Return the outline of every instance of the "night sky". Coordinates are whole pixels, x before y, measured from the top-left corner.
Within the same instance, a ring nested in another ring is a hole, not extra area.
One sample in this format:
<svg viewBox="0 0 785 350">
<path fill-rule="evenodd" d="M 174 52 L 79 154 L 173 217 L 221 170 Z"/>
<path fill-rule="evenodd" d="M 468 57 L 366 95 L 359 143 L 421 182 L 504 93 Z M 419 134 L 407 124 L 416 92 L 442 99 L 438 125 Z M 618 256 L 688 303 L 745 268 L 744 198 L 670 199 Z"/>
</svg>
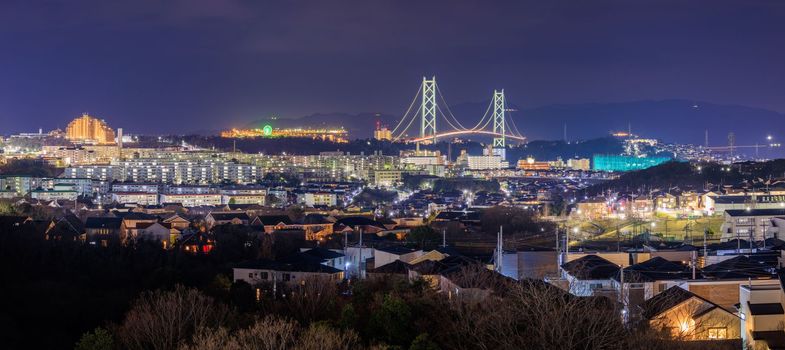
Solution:
<svg viewBox="0 0 785 350">
<path fill-rule="evenodd" d="M 219 129 L 272 115 L 294 118 L 318 112 L 365 112 L 402 113 L 416 91 L 422 75 L 436 75 L 447 99 L 454 104 L 486 100 L 494 88 L 505 88 L 509 99 L 520 106 L 678 98 L 765 108 L 785 113 L 785 1 L 708 0 L 674 1 L 397 1 L 281 1 L 272 2 L 223 0 L 127 1 L 1 1 L 0 6 L 0 134 L 62 127 L 80 112 L 90 112 L 131 133 L 181 133 L 196 130 Z"/>
</svg>

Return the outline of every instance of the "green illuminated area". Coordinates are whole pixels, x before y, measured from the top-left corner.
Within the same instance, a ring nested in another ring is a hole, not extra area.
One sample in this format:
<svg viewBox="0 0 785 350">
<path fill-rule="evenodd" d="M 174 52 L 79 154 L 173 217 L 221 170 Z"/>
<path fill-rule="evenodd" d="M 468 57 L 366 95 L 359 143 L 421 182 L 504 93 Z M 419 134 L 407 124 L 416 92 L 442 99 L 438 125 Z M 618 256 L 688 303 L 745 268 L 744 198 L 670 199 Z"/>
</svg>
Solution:
<svg viewBox="0 0 785 350">
<path fill-rule="evenodd" d="M 670 161 L 671 157 L 639 157 L 615 155 L 594 155 L 592 161 L 592 169 L 598 171 L 627 171 L 640 170 L 648 168 Z"/>
</svg>

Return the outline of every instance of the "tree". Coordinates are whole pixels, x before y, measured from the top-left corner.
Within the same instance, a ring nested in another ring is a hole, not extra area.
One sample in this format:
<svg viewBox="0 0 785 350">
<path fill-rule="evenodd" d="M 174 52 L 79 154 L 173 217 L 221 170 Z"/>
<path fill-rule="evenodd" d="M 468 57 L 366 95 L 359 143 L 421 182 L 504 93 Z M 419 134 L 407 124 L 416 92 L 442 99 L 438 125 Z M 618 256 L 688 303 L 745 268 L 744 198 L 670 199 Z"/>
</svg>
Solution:
<svg viewBox="0 0 785 350">
<path fill-rule="evenodd" d="M 99 327 L 90 332 L 85 332 L 75 346 L 75 350 L 110 350 L 114 348 L 114 340 L 111 334 L 104 328 Z"/>
<path fill-rule="evenodd" d="M 539 233 L 541 227 L 545 224 L 536 221 L 533 212 L 521 208 L 496 206 L 484 210 L 482 214 L 481 221 L 483 232 L 487 235 L 494 235 L 499 231 L 499 227 L 502 226 L 505 236 L 512 234 L 522 234 L 527 235 Z"/>
<path fill-rule="evenodd" d="M 353 329 L 356 325 L 358 321 L 358 316 L 353 305 L 351 303 L 347 303 L 343 308 L 341 312 L 341 317 L 339 323 L 342 329 Z"/>
<path fill-rule="evenodd" d="M 391 294 L 385 296 L 379 308 L 372 313 L 369 325 L 370 329 L 369 334 L 374 334 L 381 340 L 394 345 L 404 346 L 409 345 L 413 337 L 412 332 L 412 313 L 410 308 L 404 300 Z"/>
<path fill-rule="evenodd" d="M 335 301 L 338 296 L 336 284 L 334 280 L 318 277 L 310 277 L 301 280 L 299 284 L 289 286 L 288 295 L 284 303 L 290 315 L 301 322 L 306 323 L 324 319 L 333 314 L 335 310 Z"/>
<path fill-rule="evenodd" d="M 280 199 L 276 196 L 272 194 L 267 194 L 265 197 L 265 204 L 268 206 L 275 207 L 276 205 L 281 203 Z"/>
<path fill-rule="evenodd" d="M 226 328 L 210 329 L 201 329 L 194 337 L 190 344 L 181 345 L 180 350 L 281 350 L 289 349 L 294 346 L 298 329 L 298 323 L 270 316 L 263 319 L 258 320 L 248 328 L 239 330 L 232 334 Z"/>
<path fill-rule="evenodd" d="M 440 347 L 436 343 L 432 341 L 427 333 L 422 333 L 413 340 L 411 346 L 410 344 L 409 350 L 440 350 Z"/>
<path fill-rule="evenodd" d="M 245 281 L 239 280 L 232 284 L 229 292 L 231 301 L 233 305 L 237 307 L 240 312 L 245 312 L 249 311 L 253 309 L 255 305 L 255 293 L 253 287 Z"/>
<path fill-rule="evenodd" d="M 441 240 L 441 235 L 431 228 L 432 227 L 422 225 L 424 226 L 418 226 L 411 230 L 406 239 L 416 244 L 420 249 L 424 249 L 435 245 Z"/>
<path fill-rule="evenodd" d="M 347 350 L 357 348 L 360 344 L 360 340 L 357 334 L 351 330 L 343 332 L 337 330 L 322 323 L 317 323 L 310 326 L 301 336 L 295 348 L 298 350 Z"/>
<path fill-rule="evenodd" d="M 198 330 L 217 327 L 229 319 L 230 313 L 226 306 L 216 302 L 195 289 L 188 288 L 178 285 L 171 291 L 143 292 L 133 304 L 118 330 L 119 339 L 124 347 L 130 349 L 151 349 L 162 350 L 178 348 Z"/>
</svg>

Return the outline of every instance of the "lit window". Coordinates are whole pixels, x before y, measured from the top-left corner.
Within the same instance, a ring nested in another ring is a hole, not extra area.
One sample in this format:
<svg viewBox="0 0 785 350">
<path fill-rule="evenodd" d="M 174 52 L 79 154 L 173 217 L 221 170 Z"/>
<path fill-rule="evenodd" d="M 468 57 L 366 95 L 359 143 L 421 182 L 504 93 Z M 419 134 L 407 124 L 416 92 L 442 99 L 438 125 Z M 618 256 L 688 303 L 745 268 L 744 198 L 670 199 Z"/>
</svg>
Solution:
<svg viewBox="0 0 785 350">
<path fill-rule="evenodd" d="M 714 327 L 708 329 L 708 339 L 726 339 L 727 337 L 727 328 L 725 327 Z"/>
</svg>

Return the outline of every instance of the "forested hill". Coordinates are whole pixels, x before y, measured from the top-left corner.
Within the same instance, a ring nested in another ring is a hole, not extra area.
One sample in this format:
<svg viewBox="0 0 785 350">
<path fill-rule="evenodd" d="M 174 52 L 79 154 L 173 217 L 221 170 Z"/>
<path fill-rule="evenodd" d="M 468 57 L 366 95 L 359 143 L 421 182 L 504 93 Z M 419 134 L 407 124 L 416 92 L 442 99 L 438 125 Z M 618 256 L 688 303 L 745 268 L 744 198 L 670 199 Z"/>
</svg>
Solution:
<svg viewBox="0 0 785 350">
<path fill-rule="evenodd" d="M 670 188 L 691 189 L 699 190 L 707 188 L 716 190 L 718 186 L 727 185 L 744 185 L 750 188 L 761 188 L 774 185 L 785 178 L 785 158 L 763 162 L 746 162 L 733 164 L 732 166 L 714 163 L 670 162 L 646 169 L 623 174 L 617 179 L 590 187 L 586 191 L 586 195 L 595 195 L 610 190 L 615 192 L 646 191 L 653 189 L 666 190 Z"/>
</svg>

